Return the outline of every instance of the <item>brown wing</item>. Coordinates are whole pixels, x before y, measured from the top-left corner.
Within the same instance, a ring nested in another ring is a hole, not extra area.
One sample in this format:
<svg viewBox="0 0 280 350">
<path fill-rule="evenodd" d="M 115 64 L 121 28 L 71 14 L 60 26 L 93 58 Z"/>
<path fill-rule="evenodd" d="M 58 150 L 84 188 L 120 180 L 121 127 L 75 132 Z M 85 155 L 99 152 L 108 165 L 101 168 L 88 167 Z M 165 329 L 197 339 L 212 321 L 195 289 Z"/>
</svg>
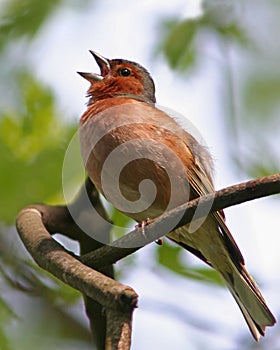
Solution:
<svg viewBox="0 0 280 350">
<path fill-rule="evenodd" d="M 214 188 L 211 175 L 211 163 L 209 167 L 208 161 L 210 157 L 206 149 L 201 146 L 191 137 L 192 142 L 189 142 L 189 136 L 187 146 L 190 150 L 194 156 L 195 160 L 189 173 L 188 180 L 192 188 L 197 195 L 198 196 L 202 196 L 208 193 L 214 192 Z M 213 217 L 216 219 L 219 230 L 223 238 L 224 243 L 228 250 L 233 261 L 239 270 L 240 264 L 244 265 L 244 259 L 232 235 L 227 227 L 225 223 L 223 210 L 222 211 L 212 213 Z M 199 258 L 199 254 L 196 253 Z"/>
</svg>

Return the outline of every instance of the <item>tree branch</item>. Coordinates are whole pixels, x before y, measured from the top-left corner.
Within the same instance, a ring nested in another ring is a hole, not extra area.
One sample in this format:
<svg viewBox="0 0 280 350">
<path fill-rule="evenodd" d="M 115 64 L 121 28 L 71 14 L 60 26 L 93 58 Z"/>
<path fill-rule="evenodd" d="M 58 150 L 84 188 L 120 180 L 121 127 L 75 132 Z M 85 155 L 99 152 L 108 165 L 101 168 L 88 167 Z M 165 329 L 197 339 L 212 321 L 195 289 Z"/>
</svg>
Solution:
<svg viewBox="0 0 280 350">
<path fill-rule="evenodd" d="M 191 201 L 165 213 L 150 224 L 145 227 L 145 234 L 143 235 L 139 229 L 135 229 L 126 235 L 115 241 L 109 246 L 104 246 L 93 253 L 88 253 L 80 258 L 87 266 L 96 267 L 100 267 L 115 263 L 117 261 L 136 251 L 142 247 L 160 238 L 171 231 L 172 222 L 177 224 L 172 226 L 175 229 L 191 222 L 195 212 L 197 219 L 203 217 L 211 212 L 217 211 L 228 207 L 259 198 L 275 194 L 280 193 L 280 173 L 256 179 L 228 187 L 224 189 L 206 195 Z"/>
<path fill-rule="evenodd" d="M 133 311 L 137 304 L 138 296 L 132 288 L 125 286 L 114 280 L 86 266 L 78 260 L 70 253 L 65 250 L 59 243 L 54 240 L 46 229 L 43 222 L 41 213 L 35 208 L 26 208 L 21 211 L 17 218 L 17 229 L 20 236 L 27 249 L 39 266 L 48 271 L 65 283 L 80 291 L 103 306 L 108 314 L 123 315 L 118 318 L 109 318 L 117 323 L 110 325 L 110 329 L 114 328 L 119 329 L 132 330 L 126 325 L 130 325 Z M 114 337 L 107 332 L 106 342 L 112 346 L 105 349 L 120 349 L 117 344 L 127 342 L 127 339 L 122 339 L 125 337 L 130 337 L 130 333 L 126 332 L 119 334 L 120 338 Z"/>
<path fill-rule="evenodd" d="M 101 314 L 101 306 L 105 307 L 107 319 L 106 348 L 102 340 L 97 349 L 110 349 L 126 350 L 130 349 L 131 335 L 131 323 L 133 310 L 137 305 L 137 295 L 134 290 L 117 282 L 92 268 L 102 271 L 107 268 L 111 268 L 111 264 L 175 229 L 192 221 L 194 213 L 197 219 L 206 216 L 211 212 L 220 210 L 227 207 L 280 192 L 280 173 L 277 174 L 235 185 L 199 198 L 167 212 L 145 227 L 143 232 L 136 229 L 110 245 L 104 246 L 99 242 L 89 237 L 80 227 L 70 214 L 76 211 L 77 214 L 87 213 L 86 217 L 90 222 L 88 227 L 94 230 L 97 218 L 96 213 L 106 219 L 106 214 L 99 200 L 97 192 L 91 182 L 87 180 L 78 197 L 70 206 L 49 206 L 41 204 L 23 209 L 19 214 L 16 221 L 18 232 L 27 249 L 39 266 L 50 272 L 61 280 L 74 288 L 79 290 L 89 298 L 88 300 L 100 306 L 97 311 Z M 68 252 L 57 242 L 51 237 L 51 233 L 62 233 L 80 241 L 83 253 L 95 248 L 95 251 L 85 254 L 79 258 Z M 96 210 L 84 205 L 85 196 L 90 197 L 90 203 Z M 77 215 L 78 220 L 85 220 L 85 216 Z M 108 234 L 107 227 L 101 234 Z M 113 271 L 108 269 L 105 273 L 109 274 Z M 94 328 L 97 333 L 98 328 Z"/>
<path fill-rule="evenodd" d="M 102 237 L 102 241 L 109 242 L 111 225 L 100 200 L 99 195 L 89 178 L 87 178 L 74 202 L 67 206 L 54 206 L 43 204 L 37 204 L 25 209 L 30 209 L 23 218 L 19 215 L 17 221 L 19 233 L 22 229 L 22 225 L 25 221 L 27 216 L 29 222 L 24 233 L 29 244 L 34 244 L 35 235 L 37 236 L 38 225 L 46 235 L 41 237 L 41 241 L 46 251 L 51 251 L 56 249 L 57 245 L 52 244 L 56 243 L 48 234 L 61 233 L 79 242 L 81 255 L 95 250 L 103 245 L 100 241 L 92 238 L 81 229 L 80 225 L 81 221 L 87 232 L 92 234 L 93 237 Z M 104 313 L 104 306 L 94 299 L 84 293 L 86 313 L 89 319 L 92 333 L 97 349 L 104 350 L 107 337 L 106 332 L 108 322 L 107 317 L 108 307 Z M 112 265 L 108 265 L 102 269 L 102 273 L 113 278 L 114 274 Z M 38 218 L 34 215 L 34 210 L 39 212 L 42 217 L 42 222 L 33 222 Z M 116 328 L 120 326 L 115 324 L 110 327 Z M 36 261 L 36 256 L 30 251 L 34 258 Z M 131 318 L 131 315 L 127 319 L 127 324 Z M 76 218 L 73 220 L 72 214 Z M 36 253 L 40 254 L 40 250 Z M 44 257 L 44 250 L 42 254 Z M 51 272 L 47 267 L 46 269 Z"/>
<path fill-rule="evenodd" d="M 106 350 L 126 350 L 130 349 L 131 343 L 132 321 L 132 314 L 129 310 L 120 312 L 113 309 L 108 309 L 106 313 L 107 319 L 107 323 L 106 346 Z"/>
</svg>

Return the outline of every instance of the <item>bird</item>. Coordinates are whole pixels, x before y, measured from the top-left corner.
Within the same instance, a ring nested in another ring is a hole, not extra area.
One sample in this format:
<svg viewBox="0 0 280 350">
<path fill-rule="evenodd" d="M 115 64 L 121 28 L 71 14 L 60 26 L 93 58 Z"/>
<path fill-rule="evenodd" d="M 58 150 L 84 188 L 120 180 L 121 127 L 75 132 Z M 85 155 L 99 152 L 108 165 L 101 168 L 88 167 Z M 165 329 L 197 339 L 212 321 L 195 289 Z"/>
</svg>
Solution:
<svg viewBox="0 0 280 350">
<path fill-rule="evenodd" d="M 100 69 L 100 74 L 95 73 L 77 72 L 91 84 L 87 92 L 88 101 L 87 109 L 80 118 L 80 148 L 88 176 L 101 194 L 116 208 L 140 224 L 145 221 L 155 219 L 168 210 L 206 194 L 214 192 L 213 175 L 213 161 L 208 149 L 198 141 L 191 133 L 184 129 L 178 120 L 156 105 L 155 84 L 148 70 L 138 63 L 124 59 L 107 59 L 95 51 L 89 50 Z M 265 334 L 266 327 L 275 325 L 276 320 L 266 303 L 256 283 L 246 270 L 244 259 L 231 233 L 226 225 L 224 212 L 221 210 L 207 215 L 202 221 L 197 220 L 180 228 L 170 229 L 167 237 L 196 256 L 217 271 L 228 288 L 240 309 L 255 341 Z"/>
</svg>

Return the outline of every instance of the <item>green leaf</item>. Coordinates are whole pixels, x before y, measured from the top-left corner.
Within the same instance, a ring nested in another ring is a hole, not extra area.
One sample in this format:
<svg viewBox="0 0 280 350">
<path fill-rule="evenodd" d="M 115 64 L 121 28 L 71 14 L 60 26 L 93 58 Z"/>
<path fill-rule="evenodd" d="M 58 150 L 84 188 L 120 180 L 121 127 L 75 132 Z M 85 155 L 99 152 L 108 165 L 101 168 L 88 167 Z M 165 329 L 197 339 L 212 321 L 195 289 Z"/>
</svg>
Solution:
<svg viewBox="0 0 280 350">
<path fill-rule="evenodd" d="M 15 76 L 18 85 L 19 95 L 21 103 L 12 110 L 4 111 L 0 120 L 0 147 L 1 151 L 0 174 L 1 193 L 0 202 L 1 211 L 0 218 L 1 222 L 11 223 L 20 209 L 24 206 L 36 202 L 51 201 L 59 196 L 62 200 L 62 168 L 65 152 L 72 136 L 77 129 L 77 125 L 68 125 L 59 120 L 59 114 L 55 107 L 54 98 L 50 89 L 42 85 L 29 72 L 25 71 Z"/>
<path fill-rule="evenodd" d="M 60 140 L 63 127 L 59 121 L 55 107 L 54 98 L 50 89 L 42 85 L 27 71 L 21 71 L 16 73 L 15 78 L 17 82 L 21 103 L 18 108 L 7 112 L 3 112 L 0 125 L 0 135 L 2 140 L 5 144 L 14 154 L 19 160 L 30 161 L 46 148 L 50 148 Z"/>
<path fill-rule="evenodd" d="M 278 74 L 264 74 L 255 75 L 255 71 L 253 76 L 248 77 L 247 82 L 244 87 L 243 100 L 245 106 L 250 113 L 245 115 L 247 116 L 246 120 L 250 121 L 250 116 L 257 117 L 265 123 L 267 123 L 267 119 L 276 115 L 274 113 L 280 109 L 280 75 Z"/>
<path fill-rule="evenodd" d="M 230 41 L 234 40 L 241 45 L 248 45 L 250 42 L 248 34 L 244 28 L 244 25 L 241 23 L 242 17 L 240 17 L 239 12 L 240 4 L 235 1 L 223 1 L 203 0 L 203 16 L 201 20 L 201 24 L 208 28 L 212 29 L 218 33 L 222 37 Z"/>
<path fill-rule="evenodd" d="M 48 19 L 50 15 L 62 1 L 60 0 L 45 1 L 29 0 L 8 0 L 1 6 L 0 29 L 0 50 L 14 39 L 25 37 L 25 38 L 32 39 L 44 22 Z"/>
<path fill-rule="evenodd" d="M 237 23 L 231 23 L 231 24 L 224 26 L 217 27 L 216 29 L 220 35 L 229 40 L 235 39 L 234 40 L 241 45 L 249 45 L 250 43 L 250 41 L 245 30 L 240 27 Z"/>
<path fill-rule="evenodd" d="M 163 245 L 158 247 L 157 252 L 157 260 L 159 264 L 177 274 L 196 280 L 203 280 L 203 281 L 219 285 L 223 285 L 221 279 L 217 272 L 213 269 L 209 267 L 202 268 L 190 267 L 182 263 L 182 253 L 184 252 L 180 246 L 171 245 L 165 241 Z"/>
<path fill-rule="evenodd" d="M 168 32 L 165 36 L 159 50 L 162 51 L 171 67 L 180 71 L 185 70 L 191 67 L 195 61 L 196 56 L 194 47 L 193 43 L 199 22 L 199 19 L 189 19 L 181 22 L 176 21 L 172 20 L 168 21 L 164 24 L 166 28 L 164 32 Z"/>
<path fill-rule="evenodd" d="M 119 238 L 130 231 L 133 226 L 133 220 L 127 216 L 122 213 L 112 206 L 111 205 L 111 210 L 112 212 L 110 216 L 111 216 L 111 220 L 113 224 L 112 232 L 113 238 L 114 240 Z"/>
</svg>

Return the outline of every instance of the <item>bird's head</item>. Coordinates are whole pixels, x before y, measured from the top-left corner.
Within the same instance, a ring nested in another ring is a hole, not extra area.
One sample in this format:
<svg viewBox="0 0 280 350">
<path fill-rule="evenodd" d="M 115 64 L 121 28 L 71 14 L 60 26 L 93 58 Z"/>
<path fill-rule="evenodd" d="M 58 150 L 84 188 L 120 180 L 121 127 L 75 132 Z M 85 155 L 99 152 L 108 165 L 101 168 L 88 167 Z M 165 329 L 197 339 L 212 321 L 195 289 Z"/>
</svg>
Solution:
<svg viewBox="0 0 280 350">
<path fill-rule="evenodd" d="M 88 91 L 88 96 L 90 97 L 89 104 L 91 104 L 100 99 L 115 97 L 126 97 L 133 98 L 150 103 L 156 103 L 155 94 L 155 88 L 153 80 L 147 70 L 139 64 L 134 62 L 122 59 L 113 59 L 111 60 L 107 59 L 93 51 L 90 51 L 94 58 L 100 69 L 100 74 L 90 73 L 78 72 L 82 77 L 89 81 L 91 85 Z"/>
</svg>

